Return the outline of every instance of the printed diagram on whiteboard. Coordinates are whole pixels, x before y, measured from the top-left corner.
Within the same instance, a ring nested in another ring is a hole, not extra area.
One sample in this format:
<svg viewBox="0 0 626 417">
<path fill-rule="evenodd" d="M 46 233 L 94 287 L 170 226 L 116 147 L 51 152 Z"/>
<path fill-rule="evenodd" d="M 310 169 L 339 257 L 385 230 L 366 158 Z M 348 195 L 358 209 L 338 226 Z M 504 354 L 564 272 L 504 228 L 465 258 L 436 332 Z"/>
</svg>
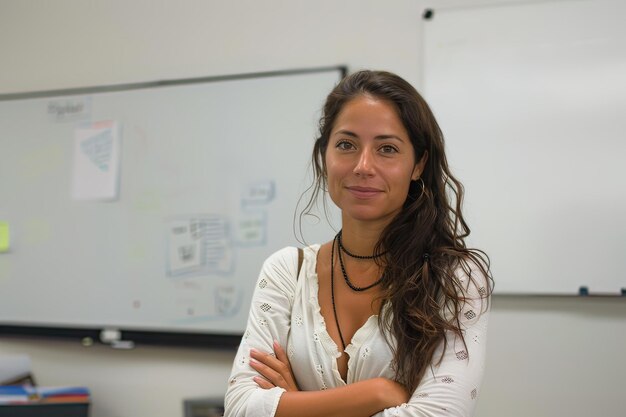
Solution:
<svg viewBox="0 0 626 417">
<path fill-rule="evenodd" d="M 240 212 L 232 217 L 214 214 L 207 214 L 188 216 L 177 216 L 166 221 L 167 257 L 166 276 L 172 279 L 177 291 L 177 313 L 178 321 L 183 323 L 198 322 L 233 316 L 238 314 L 243 302 L 243 290 L 238 288 L 233 279 L 235 274 L 237 249 L 241 249 L 265 245 L 267 241 L 267 219 L 266 206 L 274 200 L 275 192 L 275 181 L 256 181 L 244 187 L 240 196 Z M 207 297 L 212 300 L 207 307 Z"/>
<path fill-rule="evenodd" d="M 232 244 L 229 234 L 229 224 L 225 218 L 218 216 L 204 216 L 173 220 L 168 223 L 168 257 L 167 276 L 174 277 L 195 276 L 209 274 L 227 275 L 232 273 L 234 262 Z"/>
<path fill-rule="evenodd" d="M 201 276 L 215 275 L 224 277 L 232 275 L 235 263 L 233 246 L 229 232 L 229 223 L 227 219 L 221 216 L 206 215 L 171 220 L 167 223 L 168 241 L 168 253 L 167 276 L 171 278 L 189 278 Z M 241 296 L 232 284 L 210 285 L 214 299 L 208 307 L 203 299 L 205 293 L 203 289 L 208 285 L 190 280 L 188 282 L 178 283 L 178 316 L 196 320 L 208 320 L 221 317 L 235 315 L 239 311 Z"/>
</svg>

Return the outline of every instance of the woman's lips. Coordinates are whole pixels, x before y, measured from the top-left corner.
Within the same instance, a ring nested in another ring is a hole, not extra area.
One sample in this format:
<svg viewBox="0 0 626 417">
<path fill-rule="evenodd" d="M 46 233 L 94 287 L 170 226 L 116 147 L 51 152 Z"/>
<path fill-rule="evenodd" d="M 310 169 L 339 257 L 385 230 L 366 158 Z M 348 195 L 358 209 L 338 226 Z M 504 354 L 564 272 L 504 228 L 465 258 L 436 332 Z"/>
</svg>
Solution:
<svg viewBox="0 0 626 417">
<path fill-rule="evenodd" d="M 383 191 L 378 189 L 369 187 L 353 186 L 349 186 L 345 188 L 353 195 L 358 198 L 366 199 L 374 197 Z"/>
</svg>

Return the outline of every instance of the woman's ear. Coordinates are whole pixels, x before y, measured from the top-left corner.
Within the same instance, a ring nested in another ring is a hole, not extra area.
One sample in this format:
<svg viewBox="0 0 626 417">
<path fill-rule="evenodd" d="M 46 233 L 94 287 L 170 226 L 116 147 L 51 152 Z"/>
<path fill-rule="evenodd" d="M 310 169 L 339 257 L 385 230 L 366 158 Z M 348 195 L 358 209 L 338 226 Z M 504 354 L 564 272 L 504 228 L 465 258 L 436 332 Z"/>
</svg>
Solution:
<svg viewBox="0 0 626 417">
<path fill-rule="evenodd" d="M 411 178 L 414 181 L 418 180 L 421 176 L 424 170 L 428 157 L 428 151 L 424 151 L 423 155 L 419 162 L 415 164 Z"/>
</svg>

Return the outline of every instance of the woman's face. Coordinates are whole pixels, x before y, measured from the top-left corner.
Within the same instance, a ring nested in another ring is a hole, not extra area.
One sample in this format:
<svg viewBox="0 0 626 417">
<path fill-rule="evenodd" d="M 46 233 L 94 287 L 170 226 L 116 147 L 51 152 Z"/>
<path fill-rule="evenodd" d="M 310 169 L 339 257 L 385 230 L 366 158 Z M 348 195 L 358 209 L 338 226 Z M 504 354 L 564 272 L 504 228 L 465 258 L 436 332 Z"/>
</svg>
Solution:
<svg viewBox="0 0 626 417">
<path fill-rule="evenodd" d="M 341 209 L 344 222 L 350 219 L 376 222 L 389 223 L 402 208 L 407 196 L 410 182 L 419 178 L 423 170 L 425 159 L 416 164 L 412 143 L 405 128 L 393 105 L 389 102 L 366 95 L 351 100 L 345 104 L 336 119 L 330 135 L 325 155 L 325 160 L 328 188 L 331 199 Z"/>
</svg>

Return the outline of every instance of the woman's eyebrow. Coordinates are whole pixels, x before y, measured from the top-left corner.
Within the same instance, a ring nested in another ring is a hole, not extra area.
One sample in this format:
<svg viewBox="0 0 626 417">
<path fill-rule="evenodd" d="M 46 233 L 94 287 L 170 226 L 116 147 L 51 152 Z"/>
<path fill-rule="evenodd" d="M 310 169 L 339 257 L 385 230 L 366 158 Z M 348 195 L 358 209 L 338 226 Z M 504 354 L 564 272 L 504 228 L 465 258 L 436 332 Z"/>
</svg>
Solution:
<svg viewBox="0 0 626 417">
<path fill-rule="evenodd" d="M 405 140 L 398 136 L 394 135 L 378 135 L 373 139 L 380 140 L 395 139 L 404 142 L 404 141 Z M 342 129 L 334 133 L 337 134 L 341 134 L 352 137 L 356 138 L 360 137 L 355 133 L 351 131 Z"/>
<path fill-rule="evenodd" d="M 358 135 L 355 133 L 351 131 L 345 130 L 340 130 L 334 133 L 337 134 L 342 134 L 348 136 L 355 137 L 353 138 L 358 138 Z"/>
</svg>

